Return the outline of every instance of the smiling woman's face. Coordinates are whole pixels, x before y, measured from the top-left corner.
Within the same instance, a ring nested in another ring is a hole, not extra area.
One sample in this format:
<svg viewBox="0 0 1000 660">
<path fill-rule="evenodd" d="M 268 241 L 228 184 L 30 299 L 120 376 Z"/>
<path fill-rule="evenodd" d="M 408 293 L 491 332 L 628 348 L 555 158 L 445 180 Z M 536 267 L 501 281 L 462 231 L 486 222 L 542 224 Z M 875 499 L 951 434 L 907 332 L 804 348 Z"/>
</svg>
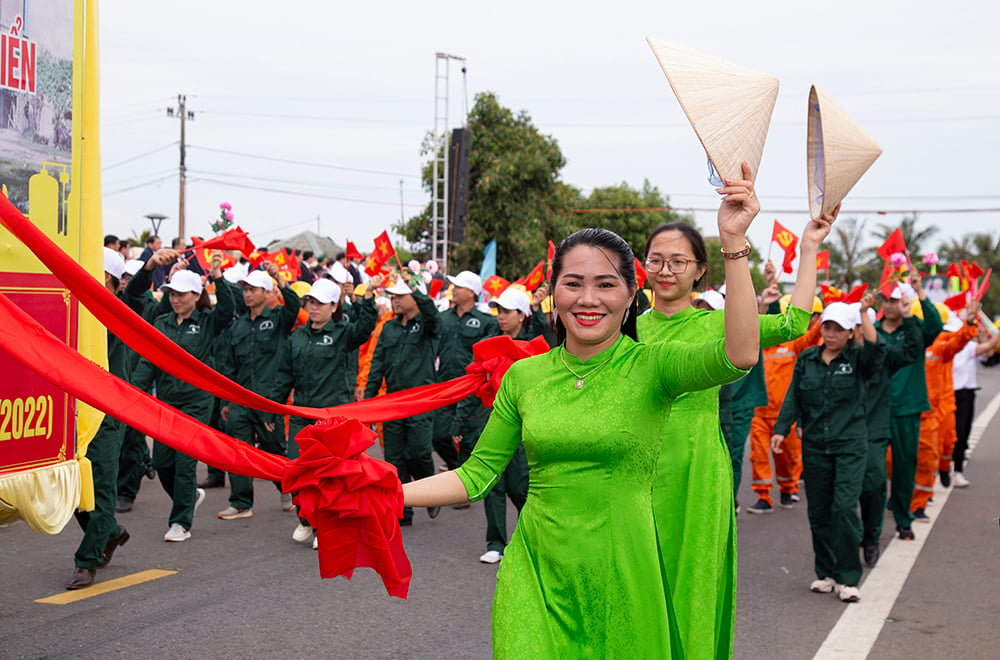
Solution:
<svg viewBox="0 0 1000 660">
<path fill-rule="evenodd" d="M 635 292 L 630 290 L 618 271 L 617 254 L 603 249 L 586 245 L 581 245 L 568 250 L 563 257 L 562 268 L 554 288 L 554 302 L 561 321 L 566 330 L 566 348 L 572 353 L 585 358 L 595 354 L 611 346 L 620 333 L 624 317 Z"/>
<path fill-rule="evenodd" d="M 696 281 L 704 274 L 706 269 L 704 265 L 696 262 L 693 249 L 687 237 L 679 231 L 669 230 L 657 234 L 650 244 L 646 259 L 655 258 L 664 262 L 662 269 L 656 273 L 649 273 L 649 281 L 657 301 L 668 301 L 685 299 L 689 300 Z M 673 259 L 690 259 L 683 273 L 676 274 L 671 272 L 665 262 Z"/>
</svg>

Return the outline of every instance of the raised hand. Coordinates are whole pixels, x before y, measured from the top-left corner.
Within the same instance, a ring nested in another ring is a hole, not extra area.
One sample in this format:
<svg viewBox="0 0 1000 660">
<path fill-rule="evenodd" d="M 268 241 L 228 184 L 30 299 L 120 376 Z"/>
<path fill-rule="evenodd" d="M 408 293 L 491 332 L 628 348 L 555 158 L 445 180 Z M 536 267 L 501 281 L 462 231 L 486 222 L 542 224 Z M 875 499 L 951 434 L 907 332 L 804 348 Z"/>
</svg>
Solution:
<svg viewBox="0 0 1000 660">
<path fill-rule="evenodd" d="M 743 179 L 727 180 L 724 187 L 715 191 L 723 196 L 718 213 L 718 226 L 724 249 L 736 251 L 742 249 L 744 245 L 726 245 L 726 238 L 744 237 L 748 228 L 760 210 L 760 205 L 754 190 L 754 174 L 747 162 L 742 162 L 742 173 Z"/>
</svg>

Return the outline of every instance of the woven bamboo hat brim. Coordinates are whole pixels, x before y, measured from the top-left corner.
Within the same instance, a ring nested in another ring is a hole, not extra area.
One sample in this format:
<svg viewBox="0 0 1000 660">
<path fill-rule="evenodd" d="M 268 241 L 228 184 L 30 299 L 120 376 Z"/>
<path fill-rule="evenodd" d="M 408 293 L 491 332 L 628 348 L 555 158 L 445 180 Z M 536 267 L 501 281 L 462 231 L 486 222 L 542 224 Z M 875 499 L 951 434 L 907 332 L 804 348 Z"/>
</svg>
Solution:
<svg viewBox="0 0 1000 660">
<path fill-rule="evenodd" d="M 746 160 L 756 176 L 780 82 L 775 78 L 690 49 L 646 38 L 665 74 L 674 93 L 719 176 L 724 179 L 742 179 L 741 163 Z"/>
<path fill-rule="evenodd" d="M 827 95 L 815 86 L 811 86 L 809 95 L 807 153 L 808 195 L 810 213 L 813 218 L 832 211 L 846 196 L 857 182 L 882 153 L 880 146 Z"/>
</svg>

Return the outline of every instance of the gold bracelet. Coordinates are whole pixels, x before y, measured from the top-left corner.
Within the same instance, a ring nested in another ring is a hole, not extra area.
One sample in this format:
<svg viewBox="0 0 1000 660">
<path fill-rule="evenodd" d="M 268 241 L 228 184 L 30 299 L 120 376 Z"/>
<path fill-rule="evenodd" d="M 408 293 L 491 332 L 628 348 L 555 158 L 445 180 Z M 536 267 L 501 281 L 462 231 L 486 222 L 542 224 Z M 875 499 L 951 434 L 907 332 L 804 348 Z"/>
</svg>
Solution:
<svg viewBox="0 0 1000 660">
<path fill-rule="evenodd" d="M 723 257 L 726 259 L 734 260 L 749 256 L 752 251 L 749 241 L 745 239 L 745 248 L 736 252 L 728 252 L 723 248 L 720 250 Z"/>
</svg>

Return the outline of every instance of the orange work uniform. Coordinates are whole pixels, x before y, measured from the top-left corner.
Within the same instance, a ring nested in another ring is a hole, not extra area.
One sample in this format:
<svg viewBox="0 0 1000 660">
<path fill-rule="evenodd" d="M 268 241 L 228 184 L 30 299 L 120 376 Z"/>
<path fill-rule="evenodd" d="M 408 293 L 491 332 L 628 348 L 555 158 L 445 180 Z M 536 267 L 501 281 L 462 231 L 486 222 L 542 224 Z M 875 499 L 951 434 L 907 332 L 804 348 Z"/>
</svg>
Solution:
<svg viewBox="0 0 1000 660">
<path fill-rule="evenodd" d="M 773 505 L 771 494 L 773 483 L 770 459 L 770 442 L 775 424 L 792 377 L 797 356 L 804 350 L 821 342 L 821 324 L 817 322 L 801 337 L 763 350 L 763 366 L 769 405 L 756 408 L 751 425 L 751 439 L 750 459 L 752 466 L 751 488 L 759 498 Z M 783 452 L 774 456 L 774 472 L 777 476 L 779 492 L 789 494 L 798 492 L 798 484 L 802 471 L 801 442 L 793 425 L 783 444 Z"/>
<path fill-rule="evenodd" d="M 925 353 L 925 368 L 928 396 L 932 410 L 921 413 L 920 434 L 914 490 L 910 511 L 926 508 L 928 499 L 933 495 L 935 481 L 942 457 L 941 438 L 949 431 L 941 432 L 947 424 L 946 416 L 950 415 L 950 431 L 954 438 L 954 391 L 952 381 L 952 362 L 955 355 L 978 335 L 976 327 L 965 324 L 961 330 L 954 332 L 942 332 Z M 947 414 L 943 413 L 946 408 L 950 410 Z"/>
</svg>

